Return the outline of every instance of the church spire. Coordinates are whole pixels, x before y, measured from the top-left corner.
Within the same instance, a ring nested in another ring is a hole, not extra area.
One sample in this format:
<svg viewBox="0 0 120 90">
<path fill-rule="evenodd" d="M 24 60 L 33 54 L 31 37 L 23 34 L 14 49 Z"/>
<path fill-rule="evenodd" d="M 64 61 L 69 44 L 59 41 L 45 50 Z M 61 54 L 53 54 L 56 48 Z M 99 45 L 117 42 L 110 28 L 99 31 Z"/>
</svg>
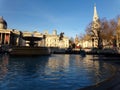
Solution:
<svg viewBox="0 0 120 90">
<path fill-rule="evenodd" d="M 97 13 L 96 4 L 94 6 L 94 10 L 93 21 L 97 21 L 99 18 Z"/>
</svg>

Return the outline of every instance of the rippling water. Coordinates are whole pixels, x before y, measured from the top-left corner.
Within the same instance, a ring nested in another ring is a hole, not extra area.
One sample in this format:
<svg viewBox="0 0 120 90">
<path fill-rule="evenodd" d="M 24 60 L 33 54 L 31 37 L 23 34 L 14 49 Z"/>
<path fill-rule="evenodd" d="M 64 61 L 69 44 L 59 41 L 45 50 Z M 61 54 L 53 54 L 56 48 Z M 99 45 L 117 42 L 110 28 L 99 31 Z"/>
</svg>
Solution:
<svg viewBox="0 0 120 90">
<path fill-rule="evenodd" d="M 82 57 L 79 55 L 54 55 L 48 56 L 30 57 L 11 57 L 7 55 L 2 55 L 4 56 L 0 56 L 0 90 L 73 90 L 81 88 L 98 83 L 99 82 L 110 76 L 112 72 L 110 68 L 110 65 L 98 60 L 93 60 L 93 58 L 98 58 L 100 57 L 95 57 L 88 55 L 86 57 Z"/>
</svg>

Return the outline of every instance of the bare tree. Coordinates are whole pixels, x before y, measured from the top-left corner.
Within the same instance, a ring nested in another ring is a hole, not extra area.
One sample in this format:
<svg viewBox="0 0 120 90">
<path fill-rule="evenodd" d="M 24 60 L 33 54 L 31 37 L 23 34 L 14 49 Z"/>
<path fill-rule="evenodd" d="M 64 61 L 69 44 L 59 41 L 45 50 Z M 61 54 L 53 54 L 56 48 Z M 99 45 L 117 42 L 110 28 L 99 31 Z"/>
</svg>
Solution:
<svg viewBox="0 0 120 90">
<path fill-rule="evenodd" d="M 107 41 L 109 45 L 110 44 L 113 44 L 113 41 L 115 38 L 116 31 L 117 27 L 117 23 L 116 19 L 110 19 L 112 20 L 107 21 L 109 20 L 103 20 L 101 21 L 102 25 L 101 30 L 102 28 L 102 32 L 101 35 L 102 39 Z"/>
<path fill-rule="evenodd" d="M 117 20 L 116 19 L 112 19 L 108 21 L 106 18 L 102 18 L 104 19 L 100 19 L 100 25 L 101 25 L 100 29 L 100 33 L 99 38 L 100 36 L 101 40 L 105 40 L 110 43 L 110 41 L 111 43 L 115 35 L 117 27 Z M 87 26 L 86 30 L 86 34 L 85 37 L 86 35 L 91 37 L 96 34 L 93 32 L 91 26 L 92 28 L 92 22 Z M 91 39 L 90 37 L 89 39 Z"/>
</svg>

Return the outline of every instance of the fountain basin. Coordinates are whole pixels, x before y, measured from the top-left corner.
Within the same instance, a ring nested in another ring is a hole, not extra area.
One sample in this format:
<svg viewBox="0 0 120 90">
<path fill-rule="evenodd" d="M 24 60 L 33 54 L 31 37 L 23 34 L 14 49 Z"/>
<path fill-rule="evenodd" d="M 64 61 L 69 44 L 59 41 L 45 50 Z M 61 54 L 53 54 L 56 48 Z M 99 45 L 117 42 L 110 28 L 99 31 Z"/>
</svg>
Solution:
<svg viewBox="0 0 120 90">
<path fill-rule="evenodd" d="M 10 55 L 21 56 L 25 56 L 28 55 L 26 56 L 33 55 L 50 55 L 50 49 L 46 47 L 32 47 L 22 46 L 20 47 L 13 47 L 10 52 Z"/>
</svg>

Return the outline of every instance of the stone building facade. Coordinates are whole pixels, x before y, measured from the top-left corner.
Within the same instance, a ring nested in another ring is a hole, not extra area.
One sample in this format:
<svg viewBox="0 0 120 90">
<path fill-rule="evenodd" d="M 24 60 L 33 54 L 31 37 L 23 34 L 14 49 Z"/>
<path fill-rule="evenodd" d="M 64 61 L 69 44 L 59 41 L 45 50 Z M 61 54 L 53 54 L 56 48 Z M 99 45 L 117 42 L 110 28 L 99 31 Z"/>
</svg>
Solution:
<svg viewBox="0 0 120 90">
<path fill-rule="evenodd" d="M 59 37 L 61 36 L 57 35 L 57 31 L 55 30 L 54 29 L 52 34 L 46 33 L 44 33 L 45 37 L 44 39 L 46 40 L 44 42 L 46 47 L 55 47 L 64 48 L 68 48 L 69 46 L 69 38 L 64 36 L 62 40 L 59 40 Z"/>
<path fill-rule="evenodd" d="M 55 47 L 64 48 L 68 48 L 69 46 L 69 38 L 67 37 L 63 37 L 63 40 L 59 40 L 59 35 L 57 35 L 57 31 L 55 30 L 54 29 L 52 34 L 50 34 L 47 32 L 41 33 L 36 31 L 32 32 L 23 32 L 23 37 L 25 36 L 29 36 L 33 37 L 31 36 L 35 37 L 39 37 L 43 39 L 40 41 L 35 41 L 37 44 L 37 46 L 48 47 Z M 27 43 L 28 41 L 23 40 L 22 45 L 25 46 L 29 46 Z"/>
<path fill-rule="evenodd" d="M 10 43 L 10 34 L 11 30 L 7 29 L 7 22 L 2 18 L 4 17 L 0 17 L 0 45 L 9 45 Z"/>
<path fill-rule="evenodd" d="M 24 31 L 24 32 L 18 30 L 12 29 L 7 29 L 7 22 L 2 18 L 4 17 L 0 17 L 0 45 L 3 46 L 7 45 L 8 46 L 29 46 L 29 41 L 23 39 L 23 37 L 29 36 L 30 37 L 35 37 L 42 38 L 42 40 L 36 41 L 35 40 L 36 46 L 41 47 L 39 46 L 44 47 L 53 47 L 64 48 L 68 48 L 69 46 L 69 38 L 65 36 L 64 36 L 62 40 L 59 40 L 60 35 L 57 35 L 57 31 L 55 30 L 54 29 L 52 34 L 47 33 L 49 32 L 41 33 L 37 31 L 31 32 Z"/>
</svg>

